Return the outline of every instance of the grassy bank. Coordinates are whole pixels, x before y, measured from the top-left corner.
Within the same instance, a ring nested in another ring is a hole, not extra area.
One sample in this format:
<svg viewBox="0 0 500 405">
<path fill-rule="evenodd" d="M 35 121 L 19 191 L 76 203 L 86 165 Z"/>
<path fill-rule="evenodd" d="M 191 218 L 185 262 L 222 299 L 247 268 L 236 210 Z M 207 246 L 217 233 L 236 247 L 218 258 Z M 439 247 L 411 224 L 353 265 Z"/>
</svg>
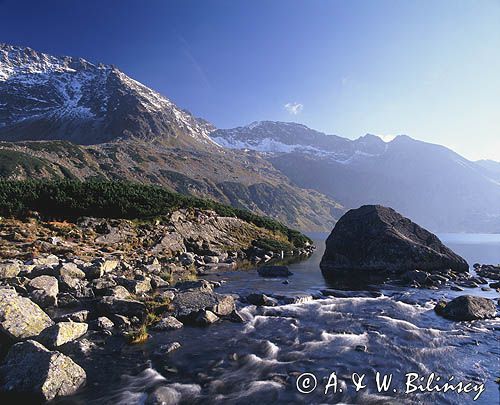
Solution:
<svg viewBox="0 0 500 405">
<path fill-rule="evenodd" d="M 162 187 L 126 182 L 103 181 L 99 180 L 82 182 L 74 180 L 30 180 L 22 181 L 0 180 L 0 215 L 11 217 L 24 217 L 28 211 L 36 211 L 47 218 L 74 220 L 80 217 L 87 216 L 106 218 L 147 219 L 165 215 L 182 208 L 195 208 L 212 210 L 223 216 L 233 216 L 269 230 L 282 233 L 294 246 L 300 247 L 311 240 L 296 230 L 291 229 L 272 219 L 254 214 L 248 211 L 221 204 L 212 200 L 193 197 L 170 191 Z"/>
</svg>

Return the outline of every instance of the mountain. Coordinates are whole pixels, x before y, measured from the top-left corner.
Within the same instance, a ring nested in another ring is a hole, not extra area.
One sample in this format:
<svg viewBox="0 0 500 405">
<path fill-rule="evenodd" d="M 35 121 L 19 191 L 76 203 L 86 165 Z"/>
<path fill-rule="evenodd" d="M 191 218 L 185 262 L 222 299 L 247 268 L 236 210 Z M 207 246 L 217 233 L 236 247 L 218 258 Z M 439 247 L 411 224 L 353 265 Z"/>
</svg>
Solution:
<svg viewBox="0 0 500 405">
<path fill-rule="evenodd" d="M 257 153 L 227 150 L 216 143 L 208 135 L 215 127 L 206 121 L 195 117 L 155 91 L 132 79 L 112 65 L 94 64 L 85 60 L 65 56 L 57 57 L 35 51 L 31 49 L 3 44 L 0 48 L 0 144 L 0 177 L 12 179 L 63 177 L 82 179 L 95 178 L 128 180 L 151 184 L 160 184 L 185 194 L 212 198 L 221 202 L 273 217 L 293 227 L 311 230 L 328 230 L 343 211 L 343 207 L 332 199 L 316 191 L 298 187 Z"/>
<path fill-rule="evenodd" d="M 264 121 L 237 128 L 212 132 L 211 137 L 225 147 L 261 151 L 267 160 L 299 186 L 311 188 L 337 200 L 346 208 L 354 208 L 366 204 L 379 204 L 392 207 L 428 228 L 442 232 L 500 232 L 500 185 L 492 174 L 488 174 L 482 165 L 468 160 L 445 147 L 418 141 L 407 136 L 399 136 L 387 143 L 372 134 L 353 140 L 315 131 L 300 124 Z"/>
<path fill-rule="evenodd" d="M 129 77 L 114 66 L 101 64 L 95 65 L 83 59 L 77 59 L 70 57 L 57 57 L 37 52 L 31 49 L 0 44 L 0 138 L 11 141 L 59 139 L 71 141 L 80 144 L 98 144 L 121 138 L 135 138 L 147 140 L 161 136 L 165 139 L 176 139 L 176 143 L 191 145 L 194 141 L 213 145 L 207 134 L 215 128 L 207 122 L 194 117 L 189 113 L 179 108 L 168 99 Z"/>
<path fill-rule="evenodd" d="M 478 165 L 484 169 L 486 175 L 494 179 L 500 183 L 500 162 L 495 161 L 491 160 L 480 160 L 475 162 Z"/>
</svg>

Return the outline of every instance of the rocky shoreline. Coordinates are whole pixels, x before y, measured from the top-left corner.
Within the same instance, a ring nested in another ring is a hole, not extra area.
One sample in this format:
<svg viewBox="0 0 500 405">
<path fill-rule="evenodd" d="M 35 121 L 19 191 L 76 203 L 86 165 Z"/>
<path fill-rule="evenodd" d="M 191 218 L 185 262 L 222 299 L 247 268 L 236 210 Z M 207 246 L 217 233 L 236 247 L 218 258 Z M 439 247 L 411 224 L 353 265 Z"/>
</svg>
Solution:
<svg viewBox="0 0 500 405">
<path fill-rule="evenodd" d="M 151 333 L 181 328 L 184 324 L 206 326 L 220 320 L 243 322 L 234 302 L 240 297 L 214 292 L 221 283 L 198 280 L 198 276 L 216 268 L 228 270 L 239 266 L 260 264 L 266 276 L 283 276 L 283 266 L 272 266 L 272 261 L 286 257 L 309 256 L 315 248 L 311 245 L 296 248 L 276 234 L 235 218 L 222 217 L 213 212 L 195 209 L 174 211 L 169 217 L 149 222 L 84 218 L 77 223 L 43 221 L 34 213 L 24 220 L 4 219 L 0 222 L 1 243 L 0 284 L 0 390 L 4 396 L 19 395 L 35 401 L 49 401 L 58 396 L 71 395 L 86 382 L 85 370 L 73 360 L 90 354 L 95 347 L 111 337 L 118 337 L 128 344 L 144 343 Z M 157 349 L 165 353 L 180 347 L 179 343 Z"/>
</svg>

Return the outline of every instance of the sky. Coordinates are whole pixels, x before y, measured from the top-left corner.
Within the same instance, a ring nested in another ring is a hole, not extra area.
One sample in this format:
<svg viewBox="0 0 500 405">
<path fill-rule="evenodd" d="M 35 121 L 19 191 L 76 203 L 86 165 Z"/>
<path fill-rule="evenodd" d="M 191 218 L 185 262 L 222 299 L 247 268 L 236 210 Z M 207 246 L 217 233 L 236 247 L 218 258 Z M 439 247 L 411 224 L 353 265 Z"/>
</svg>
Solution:
<svg viewBox="0 0 500 405">
<path fill-rule="evenodd" d="M 182 107 L 222 128 L 241 126 L 257 120 L 274 120 L 299 122 L 321 131 L 354 139 L 367 133 L 377 134 L 386 139 L 398 134 L 406 134 L 418 139 L 447 146 L 470 159 L 500 159 L 500 0 L 397 0 L 272 0 L 186 0 L 172 1 L 90 0 L 82 1 L 58 0 L 44 1 L 0 0 L 0 42 L 26 46 L 51 54 L 77 56 L 95 62 L 114 64 L 130 76 L 160 92 Z"/>
</svg>

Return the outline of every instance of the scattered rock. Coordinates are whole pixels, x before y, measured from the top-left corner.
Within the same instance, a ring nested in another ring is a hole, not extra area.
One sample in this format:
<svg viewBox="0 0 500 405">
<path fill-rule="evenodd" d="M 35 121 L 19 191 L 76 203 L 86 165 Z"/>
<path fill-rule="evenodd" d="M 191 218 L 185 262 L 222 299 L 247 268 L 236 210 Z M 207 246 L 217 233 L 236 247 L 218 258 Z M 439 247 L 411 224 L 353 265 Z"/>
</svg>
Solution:
<svg viewBox="0 0 500 405">
<path fill-rule="evenodd" d="M 68 357 L 56 351 L 50 351 L 39 343 L 32 340 L 18 343 L 11 347 L 0 370 L 1 379 L 2 383 L 0 389 L 8 393 L 13 393 L 31 397 L 38 400 L 49 401 L 59 396 L 71 395 L 86 381 L 86 372 Z"/>
<path fill-rule="evenodd" d="M 75 312 L 64 315 L 58 318 L 58 321 L 65 322 L 71 321 L 74 322 L 85 322 L 88 320 L 90 312 L 89 310 L 81 310 Z"/>
<path fill-rule="evenodd" d="M 496 317 L 496 312 L 495 303 L 489 299 L 481 297 L 466 295 L 455 298 L 444 306 L 443 307 L 443 302 L 438 303 L 435 309 L 438 314 L 446 318 L 457 321 L 469 321 Z"/>
<path fill-rule="evenodd" d="M 97 329 L 102 330 L 109 330 L 113 329 L 115 325 L 114 324 L 109 318 L 105 317 L 98 317 L 96 320 L 96 325 Z"/>
<path fill-rule="evenodd" d="M 57 296 L 59 292 L 58 281 L 55 277 L 51 276 L 43 275 L 33 278 L 28 285 L 31 291 L 31 296 L 34 301 L 41 306 L 45 308 L 51 306 L 55 306 L 57 303 Z"/>
<path fill-rule="evenodd" d="M 19 340 L 37 336 L 45 329 L 53 325 L 53 322 L 47 314 L 37 305 L 27 298 L 19 296 L 14 290 L 0 289 L 0 331 L 9 337 L 14 340 Z"/>
</svg>

